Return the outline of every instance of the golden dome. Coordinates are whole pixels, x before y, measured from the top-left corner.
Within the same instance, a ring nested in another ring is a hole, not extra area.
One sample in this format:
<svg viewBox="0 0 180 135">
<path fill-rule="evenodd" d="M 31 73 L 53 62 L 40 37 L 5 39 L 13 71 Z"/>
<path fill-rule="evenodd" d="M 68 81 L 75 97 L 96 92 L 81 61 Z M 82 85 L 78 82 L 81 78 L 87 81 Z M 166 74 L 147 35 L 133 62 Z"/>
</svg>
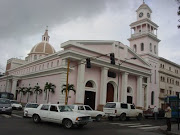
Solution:
<svg viewBox="0 0 180 135">
<path fill-rule="evenodd" d="M 30 54 L 34 53 L 38 54 L 36 53 L 45 54 L 51 54 L 55 53 L 55 49 L 51 46 L 53 45 L 48 44 L 50 43 L 46 41 L 43 41 L 39 43 L 34 46 L 31 50 Z"/>
</svg>

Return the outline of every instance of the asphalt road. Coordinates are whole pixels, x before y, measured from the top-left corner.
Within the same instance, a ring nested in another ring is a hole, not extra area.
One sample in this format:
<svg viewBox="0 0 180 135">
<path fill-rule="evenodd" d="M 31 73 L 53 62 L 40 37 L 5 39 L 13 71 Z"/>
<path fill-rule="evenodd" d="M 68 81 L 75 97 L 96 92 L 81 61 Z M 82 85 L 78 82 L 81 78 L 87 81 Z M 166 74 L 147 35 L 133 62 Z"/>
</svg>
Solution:
<svg viewBox="0 0 180 135">
<path fill-rule="evenodd" d="M 147 120 L 145 119 L 141 121 L 137 121 L 136 119 L 131 119 L 127 121 L 122 122 L 117 119 L 113 121 L 103 120 L 100 122 L 95 122 L 90 123 L 83 128 L 79 129 L 75 127 L 72 129 L 64 129 L 62 125 L 52 123 L 44 122 L 37 124 L 33 123 L 32 119 L 30 118 L 23 118 L 22 116 L 22 112 L 18 111 L 14 111 L 12 115 L 13 116 L 9 116 L 4 114 L 0 114 L 0 135 L 52 135 L 136 135 L 134 134 L 143 135 L 162 135 L 159 130 L 158 131 L 159 126 L 165 125 L 165 121 L 164 119 L 160 119 L 156 121 L 153 119 L 149 119 Z"/>
</svg>

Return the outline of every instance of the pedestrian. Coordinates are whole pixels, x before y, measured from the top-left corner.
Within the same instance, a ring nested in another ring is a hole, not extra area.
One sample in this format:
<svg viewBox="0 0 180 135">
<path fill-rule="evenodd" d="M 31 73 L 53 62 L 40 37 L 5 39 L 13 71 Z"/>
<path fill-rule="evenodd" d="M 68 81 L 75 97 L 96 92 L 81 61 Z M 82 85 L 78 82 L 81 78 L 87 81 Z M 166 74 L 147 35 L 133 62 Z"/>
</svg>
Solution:
<svg viewBox="0 0 180 135">
<path fill-rule="evenodd" d="M 166 107 L 165 111 L 165 115 L 167 127 L 167 131 L 171 131 L 171 108 L 169 104 L 167 104 Z"/>
<path fill-rule="evenodd" d="M 155 119 L 156 120 L 157 120 L 158 114 L 158 108 L 155 106 L 153 110 L 154 115 Z"/>
</svg>

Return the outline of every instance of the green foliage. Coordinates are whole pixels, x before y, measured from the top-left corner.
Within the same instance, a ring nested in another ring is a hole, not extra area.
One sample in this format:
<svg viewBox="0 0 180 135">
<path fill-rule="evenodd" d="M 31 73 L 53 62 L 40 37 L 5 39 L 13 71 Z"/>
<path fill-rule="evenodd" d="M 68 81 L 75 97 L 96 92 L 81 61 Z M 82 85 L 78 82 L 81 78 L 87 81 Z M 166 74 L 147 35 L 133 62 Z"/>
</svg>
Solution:
<svg viewBox="0 0 180 135">
<path fill-rule="evenodd" d="M 76 91 L 73 84 L 68 84 L 68 90 L 67 88 L 68 92 L 68 95 L 70 91 L 73 91 L 75 95 Z M 66 92 L 66 85 L 64 83 L 62 86 L 62 90 L 61 91 L 63 95 L 63 92 Z"/>
<path fill-rule="evenodd" d="M 48 92 L 47 91 L 54 93 L 56 91 L 54 91 L 56 87 L 54 84 L 46 82 L 44 89 L 44 92 Z"/>
<path fill-rule="evenodd" d="M 36 86 L 33 88 L 35 95 L 36 93 L 36 104 L 37 102 L 37 95 L 42 93 L 42 88 L 41 90 L 40 86 Z"/>
<path fill-rule="evenodd" d="M 49 100 L 49 95 L 50 91 L 52 93 L 56 92 L 55 91 L 56 86 L 54 84 L 46 82 L 44 89 L 44 91 L 48 97 L 47 102 L 48 104 Z M 48 96 L 47 94 L 48 92 Z"/>
</svg>

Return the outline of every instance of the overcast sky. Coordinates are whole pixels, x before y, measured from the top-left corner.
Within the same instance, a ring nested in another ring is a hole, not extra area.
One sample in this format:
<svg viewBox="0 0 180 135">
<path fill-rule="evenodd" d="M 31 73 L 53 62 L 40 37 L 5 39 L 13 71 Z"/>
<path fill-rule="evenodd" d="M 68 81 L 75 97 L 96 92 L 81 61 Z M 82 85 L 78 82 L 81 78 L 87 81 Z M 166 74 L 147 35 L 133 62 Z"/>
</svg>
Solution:
<svg viewBox="0 0 180 135">
<path fill-rule="evenodd" d="M 13 57 L 24 59 L 30 51 L 33 46 L 42 40 L 42 37 L 47 25 L 49 30 L 50 42 L 54 47 L 56 51 L 60 51 L 60 44 L 68 40 L 114 40 L 119 41 L 128 46 L 130 41 L 126 40 L 130 37 L 130 29 L 129 25 L 136 20 L 136 9 L 142 4 L 143 0 L 0 0 L 0 72 L 4 72 L 7 60 Z M 158 37 L 161 41 L 159 44 L 159 56 L 177 63 L 180 64 L 180 29 L 177 29 L 178 21 L 179 17 L 177 15 L 178 4 L 173 0 L 145 0 L 145 2 L 152 10 L 152 21 L 159 25 L 158 33 Z"/>
</svg>

